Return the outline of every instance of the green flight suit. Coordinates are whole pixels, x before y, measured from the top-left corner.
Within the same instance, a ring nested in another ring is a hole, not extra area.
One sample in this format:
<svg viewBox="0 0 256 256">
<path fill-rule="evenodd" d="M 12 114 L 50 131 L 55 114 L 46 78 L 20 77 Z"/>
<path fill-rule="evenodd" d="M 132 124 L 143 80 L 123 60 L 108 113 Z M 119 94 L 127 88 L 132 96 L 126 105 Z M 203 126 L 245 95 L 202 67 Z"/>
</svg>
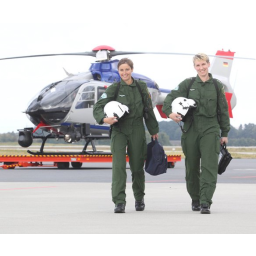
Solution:
<svg viewBox="0 0 256 256">
<path fill-rule="evenodd" d="M 103 124 L 104 114 L 104 106 L 109 102 L 115 100 L 129 107 L 129 114 L 119 120 L 117 124 L 113 125 L 111 137 L 111 151 L 113 155 L 112 172 L 112 199 L 115 204 L 122 203 L 126 203 L 126 193 L 125 195 L 127 173 L 126 175 L 126 147 L 129 158 L 130 167 L 132 174 L 132 186 L 135 199 L 139 201 L 142 200 L 145 194 L 145 184 L 144 163 L 147 153 L 145 131 L 143 120 L 143 110 L 144 108 L 141 96 L 134 80 L 131 85 L 127 85 L 122 79 L 121 84 L 116 99 L 114 99 L 117 87 L 117 83 L 110 85 L 105 92 L 94 106 L 93 111 L 94 117 L 98 124 Z M 156 135 L 159 131 L 158 123 L 153 111 L 152 102 L 146 84 L 142 81 L 137 80 L 138 83 L 141 89 L 144 100 L 144 104 L 148 106 L 148 118 L 144 119 L 148 130 L 151 135 Z"/>
<path fill-rule="evenodd" d="M 200 200 L 201 204 L 207 203 L 210 207 L 212 203 L 212 198 L 216 187 L 218 166 L 218 160 L 220 149 L 220 137 L 227 137 L 230 129 L 230 124 L 227 101 L 226 100 L 223 84 L 218 79 L 217 82 L 219 93 L 218 104 L 221 111 L 220 118 L 220 122 L 218 122 L 217 113 L 217 92 L 213 82 L 212 75 L 209 74 L 210 79 L 208 81 L 204 82 L 197 76 L 189 91 L 189 96 L 187 96 L 188 87 L 192 78 L 187 79 L 180 83 L 179 86 L 168 94 L 164 102 L 162 110 L 168 116 L 172 113 L 172 109 L 171 105 L 173 100 L 178 97 L 183 97 L 193 99 L 198 104 L 191 114 L 190 111 L 186 116 L 183 129 L 188 132 L 183 133 L 181 139 L 182 149 L 185 156 L 186 180 L 187 190 L 193 200 Z M 192 121 L 191 127 L 189 127 Z"/>
</svg>

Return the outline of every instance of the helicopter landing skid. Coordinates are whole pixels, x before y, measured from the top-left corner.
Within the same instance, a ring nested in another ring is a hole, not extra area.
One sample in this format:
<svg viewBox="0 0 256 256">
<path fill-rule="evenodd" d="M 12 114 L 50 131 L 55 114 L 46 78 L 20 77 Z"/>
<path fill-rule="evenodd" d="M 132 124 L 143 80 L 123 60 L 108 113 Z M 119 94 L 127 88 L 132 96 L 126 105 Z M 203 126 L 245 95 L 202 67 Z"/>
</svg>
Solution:
<svg viewBox="0 0 256 256">
<path fill-rule="evenodd" d="M 109 136 L 95 135 L 89 135 L 85 137 L 85 140 L 86 142 L 82 151 L 80 152 L 44 152 L 44 147 L 47 139 L 49 138 L 53 138 L 50 133 L 47 136 L 43 137 L 34 137 L 36 138 L 40 138 L 43 140 L 39 151 L 34 152 L 34 151 L 27 150 L 28 153 L 34 155 L 103 155 L 101 154 L 107 155 L 111 155 L 113 154 L 101 151 L 97 151 L 96 148 L 94 141 L 95 140 L 106 139 L 110 139 L 110 137 Z M 92 149 L 92 151 L 86 151 L 87 147 L 88 147 L 89 143 L 91 143 Z"/>
<path fill-rule="evenodd" d="M 112 153 L 101 151 L 95 151 L 97 152 L 91 151 L 74 152 L 42 152 L 38 151 L 36 152 L 28 150 L 27 151 L 28 153 L 32 155 L 55 155 L 53 156 L 58 155 L 112 155 Z"/>
</svg>

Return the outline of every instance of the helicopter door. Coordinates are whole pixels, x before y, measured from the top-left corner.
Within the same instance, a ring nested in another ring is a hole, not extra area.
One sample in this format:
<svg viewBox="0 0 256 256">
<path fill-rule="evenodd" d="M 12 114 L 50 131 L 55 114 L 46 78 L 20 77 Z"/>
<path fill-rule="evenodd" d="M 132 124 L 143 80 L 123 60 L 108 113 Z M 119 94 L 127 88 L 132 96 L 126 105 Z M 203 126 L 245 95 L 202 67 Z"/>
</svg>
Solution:
<svg viewBox="0 0 256 256">
<path fill-rule="evenodd" d="M 86 83 L 87 84 L 82 85 L 79 90 L 72 106 L 68 120 L 66 120 L 66 122 L 79 123 L 90 123 L 94 122 L 93 113 L 92 109 L 94 104 L 95 104 L 95 85 L 90 84 Z"/>
</svg>

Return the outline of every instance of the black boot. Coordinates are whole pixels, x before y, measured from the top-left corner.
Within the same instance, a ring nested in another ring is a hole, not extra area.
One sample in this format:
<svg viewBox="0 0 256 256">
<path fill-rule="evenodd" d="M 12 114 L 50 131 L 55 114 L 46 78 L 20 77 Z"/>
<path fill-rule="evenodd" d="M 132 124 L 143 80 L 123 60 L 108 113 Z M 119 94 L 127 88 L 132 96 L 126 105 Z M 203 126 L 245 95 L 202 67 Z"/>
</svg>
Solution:
<svg viewBox="0 0 256 256">
<path fill-rule="evenodd" d="M 210 208 L 208 204 L 201 204 L 201 214 L 210 214 L 211 212 L 210 213 Z"/>
<path fill-rule="evenodd" d="M 125 213 L 125 204 L 123 203 L 119 203 L 115 205 L 114 213 Z"/>
<path fill-rule="evenodd" d="M 135 207 L 136 211 L 142 211 L 146 208 L 145 207 L 144 199 L 143 199 L 139 201 L 136 200 L 135 203 Z"/>
<path fill-rule="evenodd" d="M 201 209 L 199 200 L 192 200 L 192 211 L 200 211 Z"/>
</svg>

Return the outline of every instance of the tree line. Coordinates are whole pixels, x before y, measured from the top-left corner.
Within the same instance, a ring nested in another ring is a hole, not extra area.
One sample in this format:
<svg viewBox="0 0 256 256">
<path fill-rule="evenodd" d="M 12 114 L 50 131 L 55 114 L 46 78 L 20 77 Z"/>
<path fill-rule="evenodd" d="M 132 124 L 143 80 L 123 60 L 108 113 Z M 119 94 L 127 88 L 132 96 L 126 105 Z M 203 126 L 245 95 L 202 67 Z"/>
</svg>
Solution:
<svg viewBox="0 0 256 256">
<path fill-rule="evenodd" d="M 231 126 L 228 136 L 228 145 L 231 146 L 256 146 L 256 125 L 251 123 L 243 125 L 240 125 L 238 129 L 234 128 L 236 127 Z M 171 121 L 165 122 L 167 121 L 161 121 L 163 122 L 159 122 L 160 131 L 164 133 L 168 136 L 171 141 L 174 140 L 180 140 L 180 138 L 182 134 L 180 127 L 175 122 Z"/>
<path fill-rule="evenodd" d="M 238 129 L 232 126 L 231 127 L 228 137 L 229 139 L 229 146 L 256 146 L 256 125 L 251 123 L 243 125 L 240 125 Z M 180 127 L 175 122 L 171 121 L 163 121 L 159 122 L 159 126 L 160 130 L 159 135 L 159 140 L 160 144 L 167 146 L 172 144 L 172 141 L 179 141 L 182 134 Z M 0 142 L 17 142 L 18 138 L 18 133 L 12 132 L 8 132 L 6 133 L 0 133 Z M 100 140 L 95 144 L 108 144 L 111 142 L 108 140 Z M 151 136 L 146 129 L 146 137 L 147 143 L 151 141 Z M 63 143 L 63 140 L 56 141 L 54 140 L 49 140 L 50 143 Z M 84 140 L 78 143 L 83 145 Z M 41 140 L 37 140 L 37 142 L 41 142 Z"/>
</svg>

